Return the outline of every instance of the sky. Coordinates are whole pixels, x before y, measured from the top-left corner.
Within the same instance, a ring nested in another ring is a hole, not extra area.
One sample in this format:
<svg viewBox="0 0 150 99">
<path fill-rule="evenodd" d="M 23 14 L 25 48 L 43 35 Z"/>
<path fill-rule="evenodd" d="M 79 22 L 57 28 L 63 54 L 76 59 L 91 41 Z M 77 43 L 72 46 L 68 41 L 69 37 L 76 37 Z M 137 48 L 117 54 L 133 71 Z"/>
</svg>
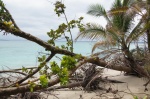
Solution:
<svg viewBox="0 0 150 99">
<path fill-rule="evenodd" d="M 48 40 L 47 32 L 51 30 L 52 29 L 57 29 L 58 25 L 64 22 L 65 22 L 65 20 L 64 16 L 58 17 L 57 16 L 54 11 L 54 6 L 53 4 L 57 1 L 55 0 L 3 0 L 4 3 L 6 7 L 10 12 L 15 20 L 19 27 L 24 31 L 40 38 L 44 40 Z M 77 19 L 82 16 L 84 17 L 83 23 L 94 22 L 101 24 L 103 26 L 107 25 L 106 24 L 106 22 L 102 17 L 96 18 L 92 16 L 86 14 L 87 11 L 89 6 L 92 4 L 96 4 L 98 3 L 102 5 L 107 9 L 105 10 L 109 10 L 110 6 L 114 0 L 62 0 L 64 3 L 66 7 L 66 14 L 69 20 L 76 19 Z M 1 32 L 0 37 L 0 39 L 7 40 L 23 40 L 19 37 L 16 37 L 10 34 L 6 35 L 3 35 Z M 73 38 L 74 38 L 77 36 L 78 32 L 76 29 L 74 30 L 72 30 Z"/>
</svg>

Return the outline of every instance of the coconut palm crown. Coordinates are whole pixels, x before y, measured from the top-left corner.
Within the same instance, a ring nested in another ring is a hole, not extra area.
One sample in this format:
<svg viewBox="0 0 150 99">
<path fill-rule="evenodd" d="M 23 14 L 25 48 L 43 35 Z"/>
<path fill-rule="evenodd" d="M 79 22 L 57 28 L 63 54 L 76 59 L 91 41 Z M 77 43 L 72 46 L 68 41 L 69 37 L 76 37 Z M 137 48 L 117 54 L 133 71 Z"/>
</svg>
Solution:
<svg viewBox="0 0 150 99">
<path fill-rule="evenodd" d="M 135 13 L 130 13 L 130 15 L 126 15 L 129 13 L 127 10 L 129 8 L 135 3 L 135 0 L 115 0 L 111 7 L 109 11 L 106 11 L 102 5 L 98 4 L 91 5 L 88 10 L 87 14 L 97 17 L 101 17 L 101 16 L 105 18 L 107 22 L 107 24 L 105 28 L 100 25 L 96 23 L 91 23 L 87 25 L 86 24 L 85 31 L 80 33 L 79 32 L 77 39 L 80 38 L 82 38 L 95 39 L 99 41 L 94 45 L 92 52 L 98 47 L 102 47 L 113 48 L 114 46 L 118 46 L 120 47 L 122 52 L 124 53 L 126 57 L 131 58 L 132 56 L 129 50 L 131 42 L 138 39 L 141 35 L 141 26 L 142 22 L 140 20 L 135 26 L 134 21 L 134 19 L 136 15 Z"/>
</svg>

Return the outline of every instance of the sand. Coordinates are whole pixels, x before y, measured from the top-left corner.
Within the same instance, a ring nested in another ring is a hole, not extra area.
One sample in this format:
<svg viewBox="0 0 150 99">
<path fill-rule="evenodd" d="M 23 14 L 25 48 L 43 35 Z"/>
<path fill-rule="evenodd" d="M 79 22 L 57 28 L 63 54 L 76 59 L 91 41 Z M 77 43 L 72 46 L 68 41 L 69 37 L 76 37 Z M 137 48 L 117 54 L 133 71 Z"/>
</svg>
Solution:
<svg viewBox="0 0 150 99">
<path fill-rule="evenodd" d="M 51 92 L 51 95 L 48 96 L 48 99 L 122 99 L 133 99 L 133 95 L 134 97 L 135 95 L 139 97 L 138 99 L 143 99 L 144 96 L 148 96 L 149 98 L 146 99 L 150 99 L 150 92 L 150 87 L 149 85 L 148 88 L 149 91 L 145 92 L 144 91 L 145 87 L 142 85 L 146 83 L 146 81 L 142 78 L 140 78 L 132 76 L 124 76 L 124 73 L 122 73 L 118 71 L 107 69 L 105 69 L 103 74 L 104 76 L 108 76 L 108 78 L 120 81 L 126 82 L 126 83 L 108 84 L 109 83 L 100 85 L 107 88 L 111 88 L 110 87 L 114 90 L 118 90 L 117 94 L 107 93 L 105 91 L 97 90 L 93 92 L 86 92 L 82 90 L 79 88 L 75 88 L 75 90 L 69 89 L 62 89 Z M 119 98 L 114 98 L 114 97 L 118 97 Z"/>
</svg>

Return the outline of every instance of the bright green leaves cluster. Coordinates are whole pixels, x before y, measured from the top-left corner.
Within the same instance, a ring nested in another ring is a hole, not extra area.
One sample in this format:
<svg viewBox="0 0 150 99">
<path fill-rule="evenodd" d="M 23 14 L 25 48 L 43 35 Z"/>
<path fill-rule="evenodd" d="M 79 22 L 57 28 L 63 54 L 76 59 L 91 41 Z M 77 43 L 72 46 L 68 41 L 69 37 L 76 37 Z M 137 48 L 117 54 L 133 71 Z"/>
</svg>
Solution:
<svg viewBox="0 0 150 99">
<path fill-rule="evenodd" d="M 50 63 L 52 72 L 54 73 L 52 74 L 58 74 L 60 71 L 61 70 L 57 63 L 54 61 Z"/>
<path fill-rule="evenodd" d="M 61 48 L 67 50 L 71 51 L 72 53 L 73 51 L 73 46 L 72 48 L 73 41 L 71 39 L 70 40 L 68 36 L 65 36 L 66 40 L 67 40 L 66 45 L 61 45 Z"/>
<path fill-rule="evenodd" d="M 133 99 L 140 99 L 136 96 L 132 96 L 135 98 Z M 148 99 L 147 95 L 146 97 L 145 95 L 143 99 Z"/>
<path fill-rule="evenodd" d="M 59 38 L 59 37 L 63 37 L 65 38 L 67 42 L 66 45 L 61 45 L 61 48 L 67 50 L 71 51 L 72 53 L 73 51 L 73 40 L 72 36 L 71 29 L 78 28 L 80 32 L 83 32 L 85 29 L 83 24 L 81 23 L 83 19 L 83 17 L 78 18 L 80 19 L 68 21 L 67 17 L 65 13 L 65 8 L 66 8 L 64 4 L 62 2 L 58 1 L 55 1 L 57 2 L 53 5 L 55 5 L 55 9 L 54 10 L 58 16 L 59 17 L 60 15 L 64 15 L 66 22 L 67 23 L 63 23 L 58 26 L 58 29 L 55 30 L 51 29 L 50 32 L 47 33 L 50 38 L 50 40 L 48 40 L 48 43 L 54 46 L 55 46 L 55 40 Z M 70 33 L 70 37 L 65 34 L 66 32 Z"/>
<path fill-rule="evenodd" d="M 22 72 L 28 73 L 28 69 L 24 67 L 22 67 Z"/>
<path fill-rule="evenodd" d="M 4 25 L 10 28 L 14 28 L 13 24 L 10 20 L 9 22 L 5 21 L 2 23 L 6 24 Z"/>
<path fill-rule="evenodd" d="M 48 31 L 47 34 L 50 38 L 48 41 L 48 43 L 54 46 L 55 46 L 55 40 L 56 40 L 60 37 L 64 36 L 67 42 L 66 41 L 66 45 L 61 45 L 61 48 L 67 50 L 71 51 L 72 53 L 73 51 L 73 45 L 72 47 L 73 43 L 73 40 L 69 38 L 71 37 L 65 35 L 65 33 L 70 31 L 70 29 L 78 28 L 80 32 L 83 32 L 85 30 L 84 26 L 81 22 L 83 19 L 83 17 L 81 17 L 77 20 L 72 20 L 69 22 L 68 23 L 68 24 L 63 23 L 58 26 L 58 29 L 55 30 L 51 29 L 49 33 Z"/>
<path fill-rule="evenodd" d="M 63 85 L 67 84 L 67 83 L 69 79 L 69 70 L 76 68 L 75 67 L 76 62 L 77 64 L 77 57 L 78 59 L 80 55 L 74 57 L 68 56 L 63 56 L 62 59 L 60 67 L 55 61 L 50 63 L 52 72 L 54 73 L 52 74 L 57 74 L 58 75 L 60 79 L 60 83 Z"/>
<path fill-rule="evenodd" d="M 50 77 L 50 72 L 49 74 L 48 69 L 50 69 L 46 64 L 45 59 L 46 61 L 46 56 L 45 55 L 41 57 L 38 57 L 38 61 L 40 62 L 39 68 L 40 66 L 40 68 L 45 67 L 39 71 L 40 75 L 41 75 L 40 78 L 40 83 L 42 86 L 43 87 L 47 87 L 48 85 L 48 79 L 50 79 L 49 75 Z"/>
<path fill-rule="evenodd" d="M 77 62 L 75 58 L 70 56 L 63 56 L 62 59 L 61 63 L 61 67 L 66 68 L 69 70 L 73 69 L 75 66 L 75 65 Z"/>
<path fill-rule="evenodd" d="M 44 54 L 42 57 L 38 57 L 38 62 L 44 62 L 46 58 L 46 56 Z"/>
<path fill-rule="evenodd" d="M 33 69 L 28 69 L 24 67 L 22 67 L 22 72 L 24 72 L 30 74 L 32 73 Z"/>
<path fill-rule="evenodd" d="M 57 27 L 59 28 L 55 30 L 51 29 L 50 32 L 47 32 L 47 35 L 52 39 L 48 40 L 48 43 L 54 46 L 55 46 L 55 42 L 53 42 L 64 34 L 67 28 L 67 25 L 64 23 L 61 24 Z"/>
<path fill-rule="evenodd" d="M 60 80 L 60 84 L 62 85 L 66 85 L 68 81 L 69 77 L 68 78 L 69 72 L 68 74 L 68 69 L 63 67 L 59 67 L 57 63 L 55 61 L 50 63 L 52 72 L 54 73 L 52 74 L 57 74 L 59 76 Z"/>
<path fill-rule="evenodd" d="M 46 64 L 45 59 L 46 61 L 46 56 L 45 55 L 41 57 L 38 57 L 38 62 L 40 62 L 39 67 L 41 68 L 45 66 Z"/>
<path fill-rule="evenodd" d="M 36 87 L 36 83 L 28 81 L 30 90 L 32 93 L 34 90 L 35 85 Z"/>
<path fill-rule="evenodd" d="M 40 75 L 45 75 L 43 74 L 47 75 L 47 76 L 50 80 L 51 73 L 49 72 L 50 70 L 49 66 L 46 64 L 46 56 L 45 55 L 41 57 L 38 57 L 38 62 L 40 62 L 39 67 L 42 68 L 42 67 L 44 68 L 39 71 Z"/>
<path fill-rule="evenodd" d="M 58 75 L 60 78 L 60 84 L 62 85 L 66 85 L 68 83 L 69 77 L 69 72 L 67 68 L 62 68 L 60 72 L 59 71 Z"/>
<path fill-rule="evenodd" d="M 55 5 L 55 9 L 54 10 L 58 16 L 59 16 L 64 13 L 65 8 L 66 8 L 64 4 L 62 2 L 58 1 L 55 1 L 57 2 L 53 5 Z"/>
<path fill-rule="evenodd" d="M 47 87 L 48 85 L 48 79 L 46 75 L 44 74 L 45 75 L 41 75 L 40 78 L 40 83 L 42 86 L 43 87 Z"/>
<path fill-rule="evenodd" d="M 78 20 L 71 20 L 68 24 L 71 29 L 76 28 L 78 28 L 80 32 L 83 32 L 85 29 L 85 25 L 81 23 L 83 19 L 83 17 L 79 17 L 81 18 L 78 18 Z"/>
</svg>

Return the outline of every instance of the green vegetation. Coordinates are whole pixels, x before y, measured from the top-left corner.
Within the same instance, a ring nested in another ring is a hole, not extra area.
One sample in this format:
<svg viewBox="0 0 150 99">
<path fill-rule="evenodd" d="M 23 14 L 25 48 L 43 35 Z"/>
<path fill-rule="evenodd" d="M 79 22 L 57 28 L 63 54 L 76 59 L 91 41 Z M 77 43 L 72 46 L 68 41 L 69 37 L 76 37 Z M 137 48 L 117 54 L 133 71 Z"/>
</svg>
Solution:
<svg viewBox="0 0 150 99">
<path fill-rule="evenodd" d="M 40 83 L 42 86 L 43 87 L 47 87 L 48 85 L 48 80 L 46 75 L 44 74 L 45 75 L 41 75 L 40 78 Z"/>
<path fill-rule="evenodd" d="M 134 99 L 140 99 L 136 96 L 134 96 Z M 148 99 L 146 95 L 144 98 L 141 99 Z"/>
<path fill-rule="evenodd" d="M 149 22 L 150 14 L 150 4 L 149 0 L 145 1 L 141 0 L 115 0 L 115 1 L 109 11 L 106 11 L 104 7 L 99 4 L 91 5 L 89 8 L 87 13 L 93 16 L 98 17 L 103 16 L 107 22 L 106 28 L 96 23 L 88 23 L 85 25 L 82 23 L 83 17 L 69 21 L 65 12 L 65 6 L 61 1 L 56 1 L 54 10 L 58 17 L 63 16 L 65 17 L 66 22 L 60 24 L 56 30 L 51 29 L 47 34 L 49 36 L 49 40 L 46 42 L 34 36 L 23 31 L 18 27 L 13 18 L 9 12 L 5 7 L 4 3 L 0 0 L 0 29 L 5 35 L 10 33 L 36 43 L 45 48 L 48 54 L 49 55 L 44 55 L 38 58 L 39 65 L 35 68 L 28 68 L 22 67 L 21 72 L 16 70 L 11 70 L 8 72 L 18 73 L 24 75 L 15 81 L 9 81 L 10 79 L 8 78 L 9 83 L 4 86 L 0 86 L 0 98 L 4 96 L 11 96 L 12 94 L 25 93 L 29 91 L 34 92 L 32 91 L 40 90 L 51 87 L 59 83 L 62 85 L 67 86 L 71 77 L 75 75 L 75 71 L 79 68 L 86 65 L 91 73 L 87 73 L 88 69 L 83 72 L 87 74 L 85 78 L 89 79 L 80 82 L 78 86 L 87 86 L 92 83 L 93 85 L 98 84 L 96 80 L 95 75 L 92 79 L 92 76 L 96 74 L 94 70 L 96 68 L 93 66 L 100 66 L 106 68 L 122 71 L 129 73 L 134 73 L 138 76 L 143 76 L 149 80 L 145 85 L 145 88 L 150 83 L 150 79 L 149 66 L 148 62 L 150 59 L 148 55 L 150 51 L 150 26 Z M 93 46 L 92 55 L 88 56 L 79 55 L 78 53 L 74 53 L 73 39 L 71 30 L 77 28 L 78 28 L 80 32 L 77 38 L 82 38 L 95 39 L 99 41 Z M 137 45 L 137 49 L 130 50 L 130 44 L 133 42 L 138 42 L 142 36 L 146 35 L 147 39 L 146 40 L 146 44 L 149 48 L 141 48 Z M 55 41 L 61 37 L 65 37 L 66 41 L 66 45 L 56 46 Z M 64 55 L 60 59 L 60 65 L 55 61 L 50 60 L 57 54 Z M 94 53 L 96 48 L 105 48 L 105 50 L 99 53 Z M 37 73 L 41 74 L 40 75 L 37 80 L 28 80 L 33 77 Z M 136 25 L 134 20 L 138 15 L 142 16 Z M 106 54 L 103 58 L 99 57 L 102 52 Z M 88 63 L 93 64 L 88 67 L 86 64 Z M 71 36 L 66 36 L 67 31 Z M 109 89 L 107 91 L 111 93 L 112 89 Z M 51 79 L 54 75 L 57 78 Z M 117 56 L 116 60 L 112 58 Z M 28 81 L 28 84 L 23 81 Z M 145 70 L 143 67 L 140 66 L 145 66 Z M 142 13 L 144 9 L 145 13 Z M 134 99 L 138 99 L 136 96 Z M 96 83 L 93 82 L 95 79 Z M 91 87 L 96 87 L 95 85 Z M 146 99 L 147 97 L 142 98 Z"/>
</svg>

